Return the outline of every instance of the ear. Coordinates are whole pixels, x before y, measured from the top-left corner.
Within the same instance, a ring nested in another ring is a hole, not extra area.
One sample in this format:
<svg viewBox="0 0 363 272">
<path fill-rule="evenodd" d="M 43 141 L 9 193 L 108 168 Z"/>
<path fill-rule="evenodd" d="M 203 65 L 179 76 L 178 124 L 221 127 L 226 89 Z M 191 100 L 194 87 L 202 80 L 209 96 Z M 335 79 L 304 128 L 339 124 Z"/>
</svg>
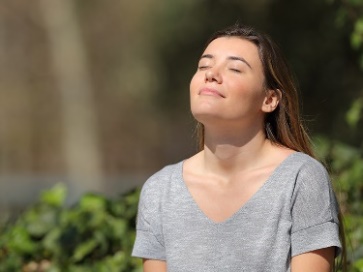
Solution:
<svg viewBox="0 0 363 272">
<path fill-rule="evenodd" d="M 266 91 L 266 95 L 263 102 L 262 107 L 262 111 L 266 113 L 269 113 L 274 111 L 277 107 L 282 97 L 282 92 L 278 89 L 274 90 L 268 90 Z"/>
</svg>

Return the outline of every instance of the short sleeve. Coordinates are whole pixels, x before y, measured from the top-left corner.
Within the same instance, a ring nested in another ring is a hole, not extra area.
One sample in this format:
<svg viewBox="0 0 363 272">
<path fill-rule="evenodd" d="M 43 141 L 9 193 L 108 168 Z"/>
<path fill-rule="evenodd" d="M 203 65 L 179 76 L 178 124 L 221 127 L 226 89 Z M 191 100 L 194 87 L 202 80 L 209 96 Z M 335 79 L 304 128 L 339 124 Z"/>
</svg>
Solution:
<svg viewBox="0 0 363 272">
<path fill-rule="evenodd" d="M 159 196 L 158 197 L 157 188 L 152 188 L 151 180 L 148 180 L 143 187 L 140 196 L 136 225 L 136 237 L 132 253 L 132 256 L 149 259 L 166 260 L 161 223 L 161 217 L 160 212 L 161 212 Z"/>
<path fill-rule="evenodd" d="M 337 254 L 339 254 L 341 247 L 339 236 L 338 204 L 326 169 L 318 162 L 314 160 L 308 160 L 301 168 L 297 176 L 296 182 L 291 202 L 292 229 L 291 232 L 291 255 L 294 256 L 315 250 L 335 246 L 337 249 Z"/>
</svg>

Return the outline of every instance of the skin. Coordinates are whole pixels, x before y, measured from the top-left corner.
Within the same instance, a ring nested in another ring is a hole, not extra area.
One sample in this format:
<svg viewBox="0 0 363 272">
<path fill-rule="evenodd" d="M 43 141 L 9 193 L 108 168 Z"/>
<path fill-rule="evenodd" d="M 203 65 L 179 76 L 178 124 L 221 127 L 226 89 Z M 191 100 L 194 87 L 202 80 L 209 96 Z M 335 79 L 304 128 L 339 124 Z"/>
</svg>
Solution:
<svg viewBox="0 0 363 272">
<path fill-rule="evenodd" d="M 205 149 L 184 162 L 183 175 L 187 186 L 196 203 L 209 219 L 215 222 L 222 222 L 228 219 L 246 203 L 260 188 L 278 165 L 295 151 L 280 146 L 274 145 L 266 138 L 264 130 L 264 119 L 266 114 L 275 110 L 279 102 L 280 92 L 266 89 L 262 64 L 259 56 L 257 47 L 249 41 L 234 37 L 222 37 L 211 42 L 207 47 L 198 64 L 198 68 L 190 83 L 190 96 L 191 110 L 195 118 L 205 126 Z M 291 263 L 291 272 L 327 272 L 331 271 L 335 249 L 331 247 L 310 252 L 293 257 Z M 165 261 L 146 259 L 144 263 L 144 272 L 167 271 Z"/>
</svg>

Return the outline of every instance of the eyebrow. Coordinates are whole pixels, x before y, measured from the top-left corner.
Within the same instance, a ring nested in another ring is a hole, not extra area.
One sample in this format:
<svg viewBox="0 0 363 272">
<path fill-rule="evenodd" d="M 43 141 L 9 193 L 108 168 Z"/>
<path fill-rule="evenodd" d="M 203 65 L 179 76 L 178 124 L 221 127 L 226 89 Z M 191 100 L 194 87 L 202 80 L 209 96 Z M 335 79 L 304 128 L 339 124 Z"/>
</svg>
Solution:
<svg viewBox="0 0 363 272">
<path fill-rule="evenodd" d="M 236 60 L 240 61 L 244 63 L 251 69 L 253 68 L 251 66 L 244 58 L 235 56 L 230 56 L 226 58 L 229 60 Z M 202 55 L 200 59 L 204 58 L 213 59 L 214 57 L 213 55 L 209 54 L 204 54 L 206 55 Z"/>
</svg>

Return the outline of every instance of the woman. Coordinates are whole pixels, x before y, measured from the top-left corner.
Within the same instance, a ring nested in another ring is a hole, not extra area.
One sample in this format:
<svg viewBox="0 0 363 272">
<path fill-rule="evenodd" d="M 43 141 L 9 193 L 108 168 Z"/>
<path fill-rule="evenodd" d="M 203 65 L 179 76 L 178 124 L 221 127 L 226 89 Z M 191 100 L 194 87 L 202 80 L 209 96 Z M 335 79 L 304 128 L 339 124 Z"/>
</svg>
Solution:
<svg viewBox="0 0 363 272">
<path fill-rule="evenodd" d="M 198 68 L 191 81 L 190 88 L 191 111 L 198 123 L 200 139 L 200 152 L 184 161 L 166 167 L 154 175 L 144 184 L 140 199 L 137 226 L 137 235 L 132 256 L 144 258 L 144 272 L 209 271 L 224 272 L 245 271 L 249 272 L 268 271 L 278 272 L 283 271 L 301 272 L 314 271 L 324 272 L 332 271 L 335 256 L 339 254 L 342 248 L 339 236 L 338 206 L 325 168 L 313 158 L 308 138 L 300 121 L 297 96 L 290 72 L 276 45 L 265 35 L 258 33 L 252 28 L 236 25 L 212 35 L 199 61 Z"/>
</svg>

